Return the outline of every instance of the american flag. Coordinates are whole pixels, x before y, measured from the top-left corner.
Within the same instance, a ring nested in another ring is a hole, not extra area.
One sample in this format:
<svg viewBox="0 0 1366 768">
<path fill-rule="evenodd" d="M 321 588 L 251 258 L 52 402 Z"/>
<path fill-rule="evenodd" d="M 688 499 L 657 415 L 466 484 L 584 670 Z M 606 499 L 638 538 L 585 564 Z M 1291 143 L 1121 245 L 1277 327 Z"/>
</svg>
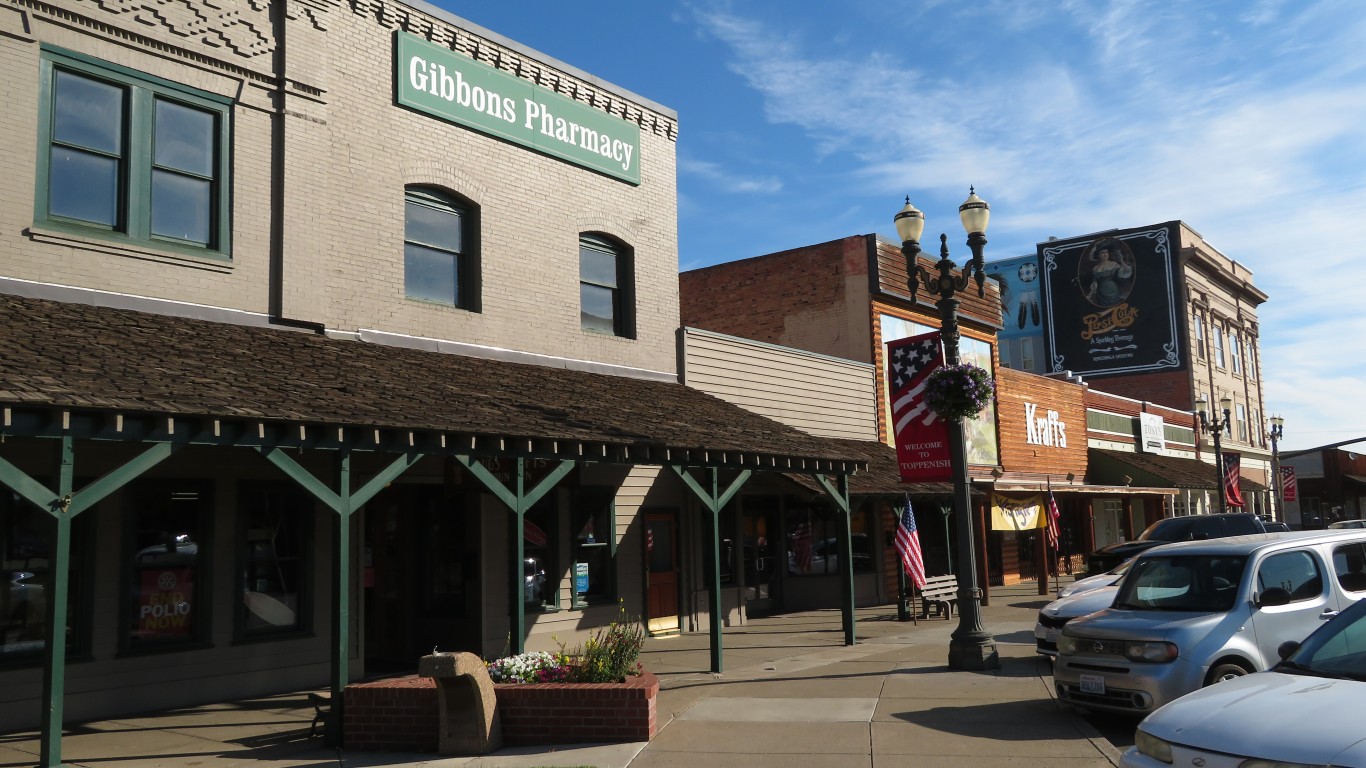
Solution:
<svg viewBox="0 0 1366 768">
<path fill-rule="evenodd" d="M 1057 553 L 1060 533 L 1059 526 L 1060 513 L 1053 494 L 1049 489 L 1048 496 L 1047 529 L 1047 537 L 1049 546 Z"/>
<path fill-rule="evenodd" d="M 1242 508 L 1244 504 L 1239 485 L 1241 475 L 1240 468 L 1240 454 L 1223 453 L 1224 473 L 1223 491 L 1228 506 Z"/>
<path fill-rule="evenodd" d="M 903 567 L 908 577 L 916 588 L 923 589 L 926 583 L 926 577 L 922 553 L 915 519 L 912 509 L 910 498 L 907 494 L 904 510 L 900 518 L 895 537 L 895 545 L 900 555 Z"/>
<path fill-rule="evenodd" d="M 894 434 L 901 434 L 905 426 L 914 420 L 928 426 L 938 417 L 924 401 L 923 394 L 926 379 L 931 372 L 943 364 L 942 348 L 939 334 L 935 333 L 918 342 L 898 347 L 891 352 L 890 368 L 892 376 L 891 393 Z"/>
<path fill-rule="evenodd" d="M 799 572 L 804 573 L 810 572 L 812 565 L 812 555 L 811 528 L 809 523 L 800 523 L 793 530 L 791 534 L 791 549 Z"/>
</svg>

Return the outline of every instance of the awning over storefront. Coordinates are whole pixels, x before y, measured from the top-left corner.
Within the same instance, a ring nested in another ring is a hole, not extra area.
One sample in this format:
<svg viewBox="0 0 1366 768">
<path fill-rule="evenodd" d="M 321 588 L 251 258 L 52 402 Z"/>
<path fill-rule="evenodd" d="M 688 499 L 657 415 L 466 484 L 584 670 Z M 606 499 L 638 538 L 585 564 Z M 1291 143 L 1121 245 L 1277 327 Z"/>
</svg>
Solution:
<svg viewBox="0 0 1366 768">
<path fill-rule="evenodd" d="M 1123 486 L 1148 486 L 1213 491 L 1217 486 L 1217 471 L 1213 464 L 1198 460 L 1163 455 L 1092 448 L 1089 452 L 1089 480 Z M 1244 493 L 1266 491 L 1266 486 L 1242 476 L 1239 487 Z M 1125 477 L 1131 478 L 1129 482 L 1124 481 Z"/>
</svg>

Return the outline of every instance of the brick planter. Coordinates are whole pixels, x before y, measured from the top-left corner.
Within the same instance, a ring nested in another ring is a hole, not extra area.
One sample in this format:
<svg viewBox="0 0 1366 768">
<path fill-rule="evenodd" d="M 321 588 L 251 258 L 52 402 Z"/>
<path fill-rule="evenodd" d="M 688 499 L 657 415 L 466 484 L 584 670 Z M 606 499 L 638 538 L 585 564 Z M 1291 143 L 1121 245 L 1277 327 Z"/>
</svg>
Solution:
<svg viewBox="0 0 1366 768">
<path fill-rule="evenodd" d="M 656 702 L 660 682 L 652 673 L 645 672 L 622 683 L 589 683 L 499 684 L 494 686 L 505 746 L 598 742 L 649 741 L 657 731 Z M 406 677 L 352 684 L 345 687 L 344 748 L 354 750 L 432 752 L 437 751 L 437 697 L 433 678 Z"/>
</svg>

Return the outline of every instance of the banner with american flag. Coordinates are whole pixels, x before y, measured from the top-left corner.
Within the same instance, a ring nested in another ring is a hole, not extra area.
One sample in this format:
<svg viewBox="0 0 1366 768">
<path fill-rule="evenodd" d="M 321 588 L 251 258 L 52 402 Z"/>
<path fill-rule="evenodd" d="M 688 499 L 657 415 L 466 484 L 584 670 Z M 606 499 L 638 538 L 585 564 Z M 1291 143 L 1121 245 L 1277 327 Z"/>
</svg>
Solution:
<svg viewBox="0 0 1366 768">
<path fill-rule="evenodd" d="M 887 377 L 894 436 L 902 482 L 920 482 L 951 481 L 952 475 L 948 438 L 950 425 L 931 410 L 923 398 L 925 381 L 931 372 L 945 364 L 940 332 L 932 332 L 886 343 Z"/>
<path fill-rule="evenodd" d="M 1047 499 L 1047 537 L 1048 545 L 1055 554 L 1058 550 L 1060 534 L 1059 524 L 1060 514 L 1053 492 L 1049 489 Z"/>
<path fill-rule="evenodd" d="M 1282 465 L 1279 469 L 1281 481 L 1281 492 L 1282 500 L 1288 503 L 1297 502 L 1297 479 L 1295 467 Z"/>
<path fill-rule="evenodd" d="M 1224 475 L 1223 490 L 1227 506 L 1242 508 L 1244 504 L 1239 485 L 1241 475 L 1240 464 L 1241 454 L 1223 453 Z"/>
<path fill-rule="evenodd" d="M 895 535 L 895 545 L 900 557 L 904 571 L 911 582 L 917 589 L 923 589 L 926 584 L 926 576 L 923 558 L 918 532 L 909 494 L 906 495 L 904 510 L 901 515 Z"/>
</svg>

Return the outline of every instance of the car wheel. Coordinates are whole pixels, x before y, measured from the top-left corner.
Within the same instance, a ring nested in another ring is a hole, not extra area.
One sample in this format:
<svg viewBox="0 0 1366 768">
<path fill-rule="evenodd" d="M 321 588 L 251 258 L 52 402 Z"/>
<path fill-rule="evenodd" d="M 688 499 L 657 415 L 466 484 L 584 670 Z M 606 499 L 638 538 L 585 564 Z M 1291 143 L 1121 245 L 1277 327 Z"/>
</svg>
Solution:
<svg viewBox="0 0 1366 768">
<path fill-rule="evenodd" d="M 1206 679 L 1206 685 L 1211 685 L 1220 682 L 1229 680 L 1249 674 L 1249 670 L 1237 663 L 1222 663 L 1212 668 L 1209 673 Z"/>
</svg>

